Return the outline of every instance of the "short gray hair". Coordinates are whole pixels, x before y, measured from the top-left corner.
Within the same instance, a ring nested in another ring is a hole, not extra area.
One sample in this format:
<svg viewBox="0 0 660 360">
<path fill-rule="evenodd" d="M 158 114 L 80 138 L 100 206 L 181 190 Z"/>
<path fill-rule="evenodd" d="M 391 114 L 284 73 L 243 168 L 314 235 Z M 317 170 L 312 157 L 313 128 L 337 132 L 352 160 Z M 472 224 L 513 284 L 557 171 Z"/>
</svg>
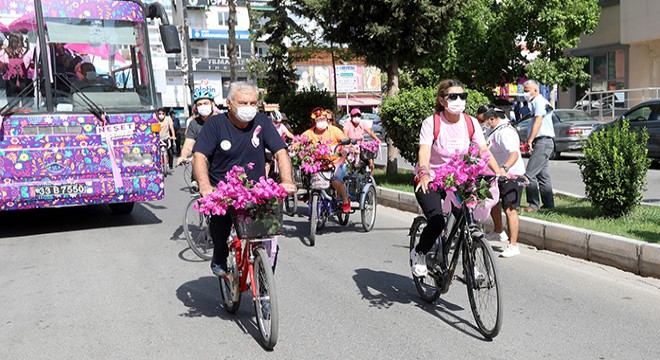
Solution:
<svg viewBox="0 0 660 360">
<path fill-rule="evenodd" d="M 539 87 L 539 85 L 537 81 L 532 79 L 528 79 L 530 80 L 525 81 L 523 85 L 523 86 L 527 86 L 530 85 L 538 89 Z"/>
<path fill-rule="evenodd" d="M 240 81 L 236 82 L 232 82 L 229 87 L 227 98 L 234 101 L 234 96 L 236 92 L 247 93 L 253 92 L 258 95 L 258 88 L 253 83 L 245 81 Z"/>
</svg>

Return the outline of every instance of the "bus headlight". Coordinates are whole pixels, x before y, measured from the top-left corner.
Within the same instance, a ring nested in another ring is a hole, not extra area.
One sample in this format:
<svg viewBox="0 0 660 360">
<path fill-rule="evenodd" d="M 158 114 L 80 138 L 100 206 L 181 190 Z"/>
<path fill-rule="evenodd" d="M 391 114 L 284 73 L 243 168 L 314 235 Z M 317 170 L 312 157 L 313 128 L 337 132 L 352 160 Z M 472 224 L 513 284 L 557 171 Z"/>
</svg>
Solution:
<svg viewBox="0 0 660 360">
<path fill-rule="evenodd" d="M 153 162 L 153 156 L 149 153 L 144 153 L 143 155 L 142 153 L 141 161 L 142 165 L 151 165 Z"/>
</svg>

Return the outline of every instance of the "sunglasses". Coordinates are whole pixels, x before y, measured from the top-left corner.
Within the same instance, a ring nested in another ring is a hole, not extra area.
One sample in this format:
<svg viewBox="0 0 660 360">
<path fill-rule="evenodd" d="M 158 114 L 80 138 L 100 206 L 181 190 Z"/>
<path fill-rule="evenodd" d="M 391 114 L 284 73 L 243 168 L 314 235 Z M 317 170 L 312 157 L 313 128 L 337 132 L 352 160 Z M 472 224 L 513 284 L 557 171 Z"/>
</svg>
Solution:
<svg viewBox="0 0 660 360">
<path fill-rule="evenodd" d="M 463 100 L 466 100 L 468 96 L 468 93 L 464 92 L 465 93 L 452 93 L 445 95 L 445 98 L 447 98 L 453 101 L 453 100 L 457 100 L 459 97 Z"/>
</svg>

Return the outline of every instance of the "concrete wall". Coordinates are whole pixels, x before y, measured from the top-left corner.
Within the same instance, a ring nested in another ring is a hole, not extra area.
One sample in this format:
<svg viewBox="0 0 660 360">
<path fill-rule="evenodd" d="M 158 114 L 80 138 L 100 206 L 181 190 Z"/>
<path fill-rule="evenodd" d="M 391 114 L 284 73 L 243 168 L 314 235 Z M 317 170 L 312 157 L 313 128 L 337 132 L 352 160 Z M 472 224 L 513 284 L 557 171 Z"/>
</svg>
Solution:
<svg viewBox="0 0 660 360">
<path fill-rule="evenodd" d="M 655 40 L 660 38 L 660 21 L 657 20 L 660 15 L 660 1 L 656 0 L 621 0 L 620 11 L 621 15 L 620 19 L 621 25 L 621 31 L 620 35 L 621 43 L 630 44 Z"/>
<path fill-rule="evenodd" d="M 589 35 L 583 35 L 576 49 L 584 49 L 620 43 L 620 36 L 621 30 L 620 23 L 620 5 L 616 5 L 603 8 L 601 13 L 599 22 L 593 34 Z"/>
</svg>

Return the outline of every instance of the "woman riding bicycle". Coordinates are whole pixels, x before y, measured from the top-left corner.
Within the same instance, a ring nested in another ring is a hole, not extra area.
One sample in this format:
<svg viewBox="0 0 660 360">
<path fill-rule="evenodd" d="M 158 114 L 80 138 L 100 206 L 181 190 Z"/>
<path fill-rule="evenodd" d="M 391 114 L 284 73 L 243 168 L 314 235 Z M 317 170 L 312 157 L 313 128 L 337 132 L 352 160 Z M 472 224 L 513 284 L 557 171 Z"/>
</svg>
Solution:
<svg viewBox="0 0 660 360">
<path fill-rule="evenodd" d="M 345 121 L 343 125 L 343 130 L 344 134 L 352 140 L 363 141 L 365 131 L 374 141 L 379 143 L 380 141 L 371 128 L 361 121 L 361 116 L 362 114 L 359 108 L 355 108 L 350 111 L 351 117 L 351 121 Z M 369 166 L 373 174 L 374 171 L 374 163 L 373 159 L 369 159 Z"/>
<path fill-rule="evenodd" d="M 426 276 L 427 271 L 425 257 L 445 227 L 445 222 L 442 210 L 442 201 L 447 193 L 439 187 L 437 191 L 429 191 L 429 183 L 433 180 L 436 169 L 442 166 L 457 152 L 464 152 L 468 150 L 471 142 L 475 143 L 479 148 L 481 154 L 489 153 L 483 132 L 476 119 L 464 113 L 467 96 L 463 84 L 457 80 L 449 79 L 440 82 L 436 95 L 436 113 L 425 119 L 422 124 L 419 143 L 419 156 L 415 179 L 415 194 L 418 202 L 423 211 L 428 223 L 421 234 L 419 243 L 410 253 L 413 275 L 420 277 Z M 494 158 L 489 156 L 489 167 L 497 174 L 506 175 L 505 171 L 499 167 Z"/>
<path fill-rule="evenodd" d="M 314 127 L 307 130 L 302 134 L 314 142 L 327 141 L 330 149 L 334 150 L 337 145 L 343 140 L 348 139 L 341 130 L 333 125 L 329 125 L 327 116 L 332 112 L 321 108 L 316 108 L 312 110 L 311 117 Z M 343 179 L 346 173 L 346 165 L 344 157 L 335 156 L 331 156 L 329 160 L 332 161 L 335 167 L 335 171 L 331 182 L 333 187 L 342 198 L 342 211 L 348 214 L 351 210 L 350 200 L 347 195 Z"/>
</svg>

